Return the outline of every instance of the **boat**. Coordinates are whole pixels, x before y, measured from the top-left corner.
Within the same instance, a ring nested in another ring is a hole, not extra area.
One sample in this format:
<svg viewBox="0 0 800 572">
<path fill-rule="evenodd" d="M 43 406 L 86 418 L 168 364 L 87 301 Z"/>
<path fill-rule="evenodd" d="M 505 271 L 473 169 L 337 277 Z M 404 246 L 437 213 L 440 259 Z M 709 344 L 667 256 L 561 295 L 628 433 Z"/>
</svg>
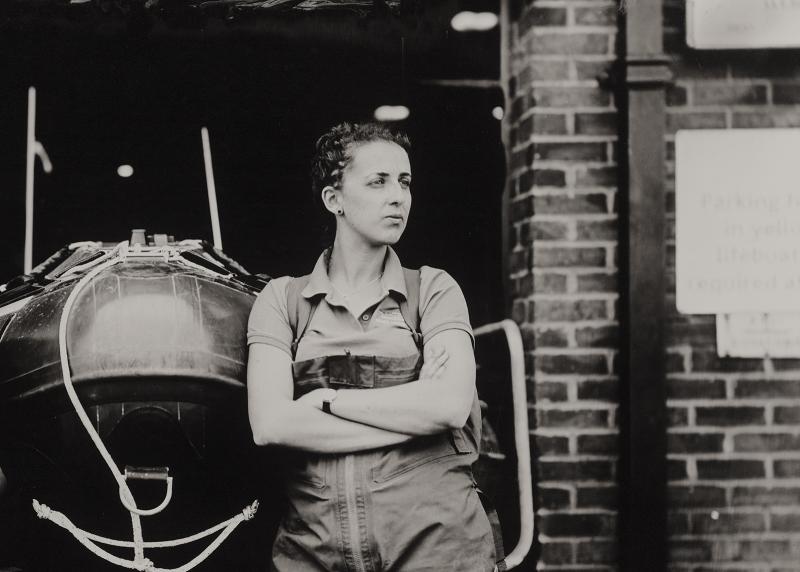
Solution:
<svg viewBox="0 0 800 572">
<path fill-rule="evenodd" d="M 85 554 L 67 550 L 74 562 L 62 568 L 64 555 L 24 547 L 29 538 L 41 538 L 42 524 L 32 521 L 31 498 L 51 512 L 58 511 L 78 528 L 111 530 L 120 538 L 130 537 L 129 504 L 148 509 L 164 497 L 164 486 L 172 496 L 162 514 L 143 518 L 144 541 L 177 535 L 188 536 L 251 504 L 275 472 L 266 467 L 261 478 L 254 478 L 266 456 L 253 445 L 246 414 L 246 328 L 250 307 L 270 277 L 251 274 L 223 252 L 203 240 L 177 240 L 165 234 L 148 235 L 137 228 L 127 242 L 84 242 L 67 245 L 28 273 L 0 287 L 0 463 L 8 486 L 0 510 L 0 522 L 14 522 L 13 530 L 0 530 L 0 539 L 16 538 L 15 542 L 0 542 L 16 549 L 30 569 L 91 569 Z M 133 499 L 123 499 L 102 460 L 103 447 L 131 490 Z M 239 545 L 243 561 L 259 561 Z M 90 421 L 91 429 L 82 426 L 81 415 Z M 73 388 L 76 400 L 72 400 L 66 386 Z"/>
</svg>

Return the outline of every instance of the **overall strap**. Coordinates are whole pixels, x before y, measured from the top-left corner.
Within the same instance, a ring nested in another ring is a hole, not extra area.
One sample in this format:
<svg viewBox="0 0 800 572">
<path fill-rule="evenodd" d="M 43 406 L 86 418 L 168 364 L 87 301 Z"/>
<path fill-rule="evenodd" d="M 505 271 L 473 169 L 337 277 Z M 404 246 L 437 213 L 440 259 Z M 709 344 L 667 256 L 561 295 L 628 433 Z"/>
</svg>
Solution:
<svg viewBox="0 0 800 572">
<path fill-rule="evenodd" d="M 289 321 L 293 335 L 293 340 L 291 344 L 291 350 L 292 358 L 294 361 L 296 354 L 298 345 L 307 328 L 318 305 L 305 298 L 301 293 L 308 283 L 310 279 L 310 275 L 305 275 L 300 277 L 294 278 L 287 283 L 286 294 L 287 306 Z"/>
<path fill-rule="evenodd" d="M 406 299 L 400 302 L 399 306 L 402 317 L 412 332 L 413 339 L 418 348 L 421 350 L 423 346 L 422 336 L 420 330 L 420 295 L 421 273 L 420 269 L 413 269 L 403 268 L 407 295 Z"/>
</svg>

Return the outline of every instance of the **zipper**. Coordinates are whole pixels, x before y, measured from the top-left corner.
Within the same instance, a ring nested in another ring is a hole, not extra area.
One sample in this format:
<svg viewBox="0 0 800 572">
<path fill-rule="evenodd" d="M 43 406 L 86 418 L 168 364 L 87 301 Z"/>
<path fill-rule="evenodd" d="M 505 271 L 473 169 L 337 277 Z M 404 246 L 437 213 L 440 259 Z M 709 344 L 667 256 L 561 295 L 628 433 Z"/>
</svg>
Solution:
<svg viewBox="0 0 800 572">
<path fill-rule="evenodd" d="M 358 515 L 355 482 L 355 473 L 354 456 L 351 454 L 345 455 L 344 464 L 345 488 L 351 549 L 354 559 L 356 572 L 366 572 L 366 568 L 364 563 L 358 519 Z"/>
</svg>

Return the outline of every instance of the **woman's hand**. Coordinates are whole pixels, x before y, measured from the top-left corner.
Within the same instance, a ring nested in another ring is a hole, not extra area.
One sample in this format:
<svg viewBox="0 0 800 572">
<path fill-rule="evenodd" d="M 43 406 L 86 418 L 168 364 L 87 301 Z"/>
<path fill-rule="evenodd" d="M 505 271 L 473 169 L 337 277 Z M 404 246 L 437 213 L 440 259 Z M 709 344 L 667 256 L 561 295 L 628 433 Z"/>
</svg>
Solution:
<svg viewBox="0 0 800 572">
<path fill-rule="evenodd" d="M 424 362 L 420 372 L 419 379 L 440 379 L 445 371 L 449 355 L 446 349 L 443 345 L 433 344 L 426 347 L 424 353 Z"/>
</svg>

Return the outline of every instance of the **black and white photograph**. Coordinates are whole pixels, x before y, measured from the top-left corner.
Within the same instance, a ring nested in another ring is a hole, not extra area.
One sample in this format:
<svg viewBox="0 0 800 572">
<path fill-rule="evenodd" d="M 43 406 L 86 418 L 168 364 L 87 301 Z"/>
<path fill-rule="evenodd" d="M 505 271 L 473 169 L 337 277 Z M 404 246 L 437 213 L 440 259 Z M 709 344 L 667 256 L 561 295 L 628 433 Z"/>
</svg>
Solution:
<svg viewBox="0 0 800 572">
<path fill-rule="evenodd" d="M 800 2 L 793 0 L 4 0 L 0 13 L 0 572 L 219 572 L 800 572 L 800 160 Z"/>
</svg>

